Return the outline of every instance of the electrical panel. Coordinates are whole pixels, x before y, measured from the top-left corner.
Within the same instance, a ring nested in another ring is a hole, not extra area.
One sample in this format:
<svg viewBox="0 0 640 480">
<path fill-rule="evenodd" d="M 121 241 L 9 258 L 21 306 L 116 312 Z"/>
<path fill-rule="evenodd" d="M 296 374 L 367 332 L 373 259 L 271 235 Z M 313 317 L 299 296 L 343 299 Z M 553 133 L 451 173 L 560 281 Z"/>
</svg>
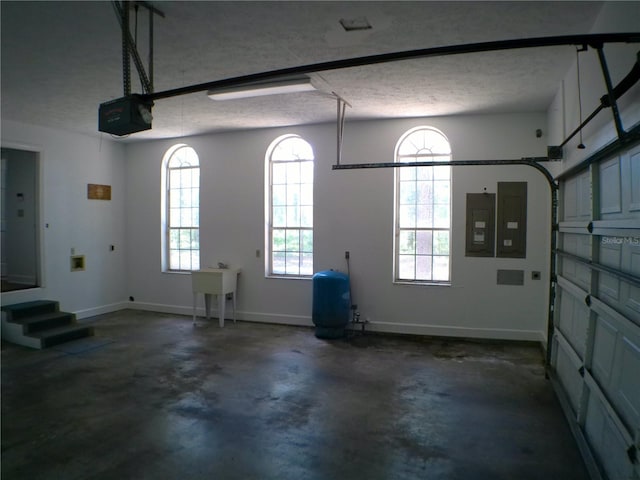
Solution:
<svg viewBox="0 0 640 480">
<path fill-rule="evenodd" d="M 497 197 L 498 206 L 497 219 L 497 257 L 514 258 L 526 258 L 526 234 L 527 212 L 527 182 L 498 182 Z"/>
<path fill-rule="evenodd" d="M 477 257 L 493 257 L 495 254 L 495 193 L 467 193 L 466 202 L 466 256 Z"/>
</svg>

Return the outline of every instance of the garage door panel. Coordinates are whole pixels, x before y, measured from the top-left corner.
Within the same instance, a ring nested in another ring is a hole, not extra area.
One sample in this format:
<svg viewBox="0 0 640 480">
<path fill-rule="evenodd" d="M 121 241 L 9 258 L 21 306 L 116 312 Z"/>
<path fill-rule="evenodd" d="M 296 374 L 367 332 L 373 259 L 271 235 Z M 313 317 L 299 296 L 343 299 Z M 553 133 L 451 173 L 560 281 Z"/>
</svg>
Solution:
<svg viewBox="0 0 640 480">
<path fill-rule="evenodd" d="M 606 300 L 611 304 L 618 304 L 620 300 L 620 282 L 617 277 L 601 272 L 599 275 L 599 296 Z"/>
<path fill-rule="evenodd" d="M 629 192 L 630 201 L 629 202 L 629 212 L 637 214 L 633 216 L 640 216 L 640 148 L 631 151 L 628 157 L 629 167 L 629 173 L 628 177 L 629 181 L 627 185 Z"/>
<path fill-rule="evenodd" d="M 606 386 L 610 385 L 614 362 L 617 334 L 617 330 L 614 325 L 599 315 L 597 320 L 594 335 L 594 341 L 592 365 L 593 375 L 600 385 Z"/>
<path fill-rule="evenodd" d="M 584 434 L 596 464 L 606 480 L 640 480 L 640 465 L 634 465 L 628 449 L 633 445 L 640 448 L 640 285 L 636 279 L 640 279 L 640 144 L 631 149 L 603 160 L 594 160 L 589 167 L 560 183 L 562 206 L 558 237 L 559 248 L 565 255 L 558 255 L 557 305 L 554 315 L 556 330 L 553 338 L 552 361 L 562 391 L 573 411 L 567 415 Z"/>
<path fill-rule="evenodd" d="M 598 272 L 599 297 L 614 309 L 626 316 L 640 326 L 640 287 L 632 282 L 604 272 Z M 603 254 L 602 263 L 616 269 L 625 274 L 630 274 L 640 279 L 640 245 L 636 245 L 632 237 L 606 237 L 610 243 L 614 239 L 618 239 L 617 245 L 602 249 Z M 620 252 L 619 256 L 613 252 Z"/>
<path fill-rule="evenodd" d="M 571 295 L 563 290 L 558 293 L 558 304 L 563 306 L 559 310 L 557 326 L 566 337 L 569 337 L 572 329 L 572 325 L 575 306 L 575 302 Z"/>
<path fill-rule="evenodd" d="M 562 249 L 567 252 L 576 255 L 578 254 L 578 239 L 581 235 L 567 233 L 562 235 Z"/>
<path fill-rule="evenodd" d="M 573 307 L 571 310 L 570 329 L 565 333 L 569 342 L 574 348 L 581 358 L 584 359 L 587 336 L 587 329 L 589 322 L 589 310 L 582 299 L 578 299 L 572 296 L 571 301 Z"/>
<path fill-rule="evenodd" d="M 590 288 L 590 270 L 588 266 L 569 258 L 562 258 L 562 267 L 559 273 L 583 289 L 588 291 Z"/>
<path fill-rule="evenodd" d="M 621 188 L 620 158 L 617 157 L 600 164 L 600 179 L 601 183 L 600 192 L 600 214 L 601 218 L 609 218 L 614 217 L 618 214 L 622 213 Z"/>
<path fill-rule="evenodd" d="M 578 194 L 579 196 L 578 209 L 579 219 L 589 219 L 592 217 L 591 200 L 592 192 L 591 187 L 591 183 L 589 171 L 585 171 L 582 175 L 579 176 L 579 188 Z"/>
<path fill-rule="evenodd" d="M 579 217 L 577 208 L 578 200 L 578 178 L 574 177 L 565 182 L 563 192 L 563 211 L 565 220 L 575 220 Z"/>
<path fill-rule="evenodd" d="M 557 374 L 564 388 L 571 407 L 574 412 L 577 412 L 582 392 L 582 386 L 583 382 L 579 372 L 580 365 L 576 365 L 573 357 L 563 344 L 556 338 L 555 341 L 556 354 L 555 359 L 556 362 L 554 366 Z"/>
<path fill-rule="evenodd" d="M 591 237 L 588 235 L 572 233 L 565 233 L 563 236 L 563 242 L 562 246 L 563 250 L 574 255 L 586 258 L 591 258 Z"/>
<path fill-rule="evenodd" d="M 602 237 L 598 243 L 599 251 L 599 263 L 619 270 L 621 266 L 621 257 L 624 239 L 620 237 Z"/>
<path fill-rule="evenodd" d="M 585 429 L 587 437 L 603 467 L 609 479 L 614 480 L 619 480 L 630 479 L 633 472 L 633 466 L 628 457 L 626 452 L 628 447 L 623 435 L 616 426 L 615 422 L 609 415 L 597 395 L 590 394 L 585 422 Z"/>
<path fill-rule="evenodd" d="M 597 316 L 595 324 L 593 355 L 591 373 L 603 393 L 615 407 L 618 415 L 630 431 L 636 430 L 640 424 L 640 327 L 634 325 L 627 321 L 624 316 L 614 311 L 607 306 L 596 301 Z"/>
<path fill-rule="evenodd" d="M 599 263 L 604 265 L 610 267 L 620 270 L 622 245 L 615 237 L 603 237 L 599 244 Z M 620 282 L 618 278 L 600 271 L 598 279 L 599 283 L 598 288 L 598 295 L 612 304 L 618 304 L 620 300 Z"/>
<path fill-rule="evenodd" d="M 562 190 L 563 200 L 563 217 L 565 221 L 574 221 L 590 219 L 591 215 L 590 197 L 591 197 L 590 177 L 588 170 L 577 176 L 570 179 L 565 182 Z"/>
<path fill-rule="evenodd" d="M 575 283 L 585 290 L 590 289 L 591 275 L 590 268 L 582 263 L 567 257 L 561 257 L 558 267 L 558 273 Z M 562 249 L 568 253 L 584 258 L 591 258 L 591 236 L 587 235 L 571 234 L 563 234 Z"/>
<path fill-rule="evenodd" d="M 629 244 L 628 249 L 628 254 L 629 258 L 628 263 L 630 266 L 630 273 L 640 278 L 640 237 L 637 237 L 638 243 Z"/>
<path fill-rule="evenodd" d="M 640 287 L 628 283 L 624 283 L 622 291 L 622 303 L 626 314 L 631 318 L 635 320 L 637 324 L 640 324 Z M 626 257 L 625 253 L 628 253 L 628 258 L 624 259 L 624 265 L 630 265 L 630 273 L 640 279 L 640 245 L 630 244 L 623 252 L 623 257 Z"/>
<path fill-rule="evenodd" d="M 616 406 L 620 409 L 621 417 L 629 429 L 632 430 L 640 426 L 640 382 L 638 382 L 638 376 L 640 376 L 640 339 L 633 339 L 626 336 L 621 338 L 620 347 L 620 359 L 616 364 L 616 377 L 613 382 L 616 395 L 614 396 Z"/>
<path fill-rule="evenodd" d="M 626 312 L 630 317 L 635 319 L 637 323 L 640 323 L 640 288 L 629 285 L 626 285 L 626 288 L 623 289 L 623 294 L 624 302 L 627 312 Z"/>
</svg>

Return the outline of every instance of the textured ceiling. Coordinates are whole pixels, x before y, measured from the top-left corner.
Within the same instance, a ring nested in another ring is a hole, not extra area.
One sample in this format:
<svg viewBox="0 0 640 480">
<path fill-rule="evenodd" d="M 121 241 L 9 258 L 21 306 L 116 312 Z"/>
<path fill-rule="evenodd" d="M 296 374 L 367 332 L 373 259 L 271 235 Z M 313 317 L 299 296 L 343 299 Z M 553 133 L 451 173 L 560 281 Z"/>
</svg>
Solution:
<svg viewBox="0 0 640 480">
<path fill-rule="evenodd" d="M 157 91 L 282 68 L 395 51 L 507 39 L 590 33 L 602 2 L 586 2 L 286 2 L 155 2 L 155 6 L 165 13 L 165 18 L 154 17 L 154 84 Z M 1 70 L 2 118 L 93 134 L 97 133 L 98 104 L 123 96 L 120 28 L 111 2 L 1 2 Z M 503 112 L 545 111 L 575 55 L 573 47 L 566 46 L 450 56 L 315 73 L 316 80 L 348 101 L 347 119 L 363 119 Z M 225 130 L 318 123 L 335 121 L 336 102 L 326 95 L 314 92 L 213 103 L 204 92 L 155 101 L 153 130 L 130 135 L 127 141 L 161 138 Z M 147 51 L 148 13 L 141 6 L 138 18 L 139 49 L 146 64 Z M 372 28 L 366 31 L 344 32 L 339 20 L 366 17 Z M 132 65 L 132 92 L 142 91 Z"/>
</svg>

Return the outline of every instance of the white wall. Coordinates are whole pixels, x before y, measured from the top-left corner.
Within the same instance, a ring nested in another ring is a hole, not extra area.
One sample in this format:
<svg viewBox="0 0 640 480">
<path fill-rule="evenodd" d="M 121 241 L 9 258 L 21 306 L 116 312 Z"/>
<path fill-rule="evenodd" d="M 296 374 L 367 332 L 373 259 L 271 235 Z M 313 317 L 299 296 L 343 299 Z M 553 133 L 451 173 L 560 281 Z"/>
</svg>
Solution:
<svg viewBox="0 0 640 480">
<path fill-rule="evenodd" d="M 42 269 L 43 287 L 39 289 L 2 293 L 2 305 L 45 298 L 59 301 L 62 309 L 77 313 L 80 318 L 120 308 L 125 297 L 125 217 L 126 203 L 124 147 L 110 140 L 70 133 L 60 130 L 27 125 L 2 120 L 2 146 L 38 152 L 40 157 L 41 196 L 39 233 L 42 239 Z M 112 186 L 112 201 L 87 200 L 87 183 L 107 184 Z M 86 255 L 86 270 L 82 272 L 70 272 L 70 252 L 73 247 L 76 254 Z M 115 250 L 110 252 L 110 245 L 115 245 Z"/>
<path fill-rule="evenodd" d="M 548 111 L 549 145 L 560 145 L 580 124 L 577 82 L 577 69 L 574 61 L 560 86 L 553 102 Z M 556 164 L 555 174 L 576 164 L 616 138 L 616 131 L 611 108 L 604 108 L 583 130 L 584 150 L 577 149 L 579 135 L 575 136 L 564 148 L 564 161 L 560 164 Z M 600 98 L 607 93 L 606 85 L 596 50 L 590 47 L 587 52 L 580 53 L 580 79 L 583 121 L 600 105 Z M 640 7 L 638 2 L 605 2 L 591 33 L 637 32 L 640 24 Z M 629 72 L 638 59 L 639 44 L 607 44 L 603 49 L 614 88 Z M 640 122 L 640 85 L 637 84 L 618 101 L 623 127 L 627 130 Z"/>
<path fill-rule="evenodd" d="M 370 317 L 372 329 L 396 332 L 539 340 L 546 334 L 550 220 L 550 192 L 544 176 L 530 167 L 455 167 L 453 179 L 453 270 L 451 287 L 393 285 L 392 278 L 393 202 L 393 173 L 391 169 L 331 171 L 335 159 L 335 125 L 320 125 L 303 127 L 259 130 L 132 144 L 126 146 L 128 278 L 126 295 L 135 297 L 134 307 L 190 314 L 192 298 L 189 275 L 160 273 L 160 168 L 164 153 L 173 143 L 184 142 L 196 149 L 201 159 L 201 266 L 210 266 L 222 261 L 242 268 L 239 287 L 239 317 L 248 320 L 311 324 L 312 281 L 308 280 L 274 279 L 264 277 L 264 155 L 271 141 L 285 133 L 298 133 L 313 145 L 316 161 L 314 225 L 315 271 L 346 268 L 343 251 L 350 250 L 353 293 L 363 318 Z M 535 129 L 545 129 L 545 114 L 527 114 L 396 120 L 346 123 L 343 163 L 392 162 L 395 143 L 407 129 L 420 125 L 430 125 L 442 130 L 450 139 L 455 159 L 505 159 L 545 155 L 547 139 L 535 137 Z M 498 181 L 527 181 L 529 185 L 527 259 L 464 258 L 465 205 L 466 192 L 496 191 Z M 496 269 L 525 269 L 525 286 L 496 286 Z M 531 281 L 531 270 L 542 271 L 543 281 Z"/>
</svg>

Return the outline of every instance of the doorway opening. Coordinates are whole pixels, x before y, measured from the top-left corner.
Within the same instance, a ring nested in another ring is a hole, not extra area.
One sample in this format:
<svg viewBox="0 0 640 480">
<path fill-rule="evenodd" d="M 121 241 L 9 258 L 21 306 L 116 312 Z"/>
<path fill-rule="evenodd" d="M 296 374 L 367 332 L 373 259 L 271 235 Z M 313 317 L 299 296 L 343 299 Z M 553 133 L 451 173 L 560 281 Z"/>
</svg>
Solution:
<svg viewBox="0 0 640 480">
<path fill-rule="evenodd" d="M 1 147 L 1 201 L 0 242 L 2 246 L 0 263 L 1 283 L 1 293 L 41 287 L 40 263 L 39 206 L 39 152 Z"/>
</svg>

